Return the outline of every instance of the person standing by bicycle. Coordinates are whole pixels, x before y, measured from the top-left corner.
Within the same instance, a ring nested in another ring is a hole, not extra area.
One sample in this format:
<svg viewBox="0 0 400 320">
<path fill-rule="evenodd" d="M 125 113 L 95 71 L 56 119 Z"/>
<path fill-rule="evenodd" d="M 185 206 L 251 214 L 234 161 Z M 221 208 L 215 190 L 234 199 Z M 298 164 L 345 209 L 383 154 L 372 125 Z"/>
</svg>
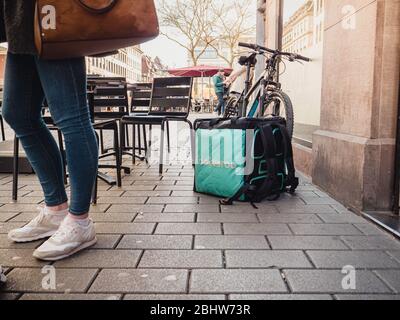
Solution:
<svg viewBox="0 0 400 320">
<path fill-rule="evenodd" d="M 225 82 L 224 84 L 225 78 L 225 71 L 222 69 L 220 69 L 217 74 L 213 77 L 213 80 L 215 92 L 218 98 L 218 103 L 215 111 L 216 113 L 217 111 L 219 116 L 224 113 L 225 105 L 224 95 L 225 89 Z"/>
</svg>

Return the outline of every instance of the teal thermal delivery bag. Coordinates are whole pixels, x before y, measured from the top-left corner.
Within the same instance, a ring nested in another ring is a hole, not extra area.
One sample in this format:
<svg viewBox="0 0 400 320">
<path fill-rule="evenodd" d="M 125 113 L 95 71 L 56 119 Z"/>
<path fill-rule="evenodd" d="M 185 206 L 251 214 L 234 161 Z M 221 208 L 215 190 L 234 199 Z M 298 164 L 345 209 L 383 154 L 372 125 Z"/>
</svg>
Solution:
<svg viewBox="0 0 400 320">
<path fill-rule="evenodd" d="M 194 188 L 195 192 L 212 195 L 223 198 L 220 204 L 231 205 L 235 201 L 258 203 L 266 199 L 271 200 L 277 200 L 284 191 L 294 193 L 299 183 L 298 177 L 296 179 L 291 140 L 287 131 L 285 119 L 278 117 L 263 119 L 256 118 L 210 119 L 199 119 L 194 123 L 196 143 L 195 179 Z"/>
</svg>

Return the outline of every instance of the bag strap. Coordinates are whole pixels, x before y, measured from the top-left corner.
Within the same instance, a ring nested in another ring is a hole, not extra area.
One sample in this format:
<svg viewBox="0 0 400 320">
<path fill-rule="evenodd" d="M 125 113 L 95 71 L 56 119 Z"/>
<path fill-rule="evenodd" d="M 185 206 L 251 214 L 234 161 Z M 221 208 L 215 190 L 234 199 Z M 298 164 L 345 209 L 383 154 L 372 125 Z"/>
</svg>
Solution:
<svg viewBox="0 0 400 320">
<path fill-rule="evenodd" d="M 294 193 L 297 188 L 299 184 L 299 179 L 296 177 L 294 161 L 293 160 L 293 150 L 292 146 L 291 139 L 285 126 L 281 125 L 278 125 L 282 135 L 282 139 L 284 150 L 284 160 L 288 171 L 286 187 L 290 187 L 289 193 Z"/>
<path fill-rule="evenodd" d="M 260 135 L 263 147 L 264 153 L 264 159 L 267 163 L 268 168 L 271 168 L 270 179 L 265 179 L 261 187 L 256 190 L 262 194 L 271 190 L 276 181 L 276 167 L 277 169 L 276 156 L 277 148 L 273 132 L 273 127 L 269 124 L 262 126 L 257 126 L 254 130 L 258 130 Z M 255 187 L 249 183 L 249 176 L 244 184 L 235 194 L 235 195 L 228 199 L 221 200 L 219 204 L 226 205 L 232 205 L 235 201 L 239 200 L 242 195 L 247 194 L 251 191 L 255 191 Z M 253 201 L 250 202 L 253 204 Z"/>
<path fill-rule="evenodd" d="M 101 14 L 109 12 L 113 7 L 117 4 L 118 0 L 109 0 L 109 3 L 105 6 L 101 8 L 97 8 L 93 7 L 88 4 L 83 0 L 76 0 L 79 5 L 80 5 L 86 10 L 92 13 L 97 14 Z"/>
<path fill-rule="evenodd" d="M 262 142 L 264 150 L 264 160 L 266 161 L 269 172 L 269 176 L 258 189 L 257 191 L 260 195 L 269 194 L 272 190 L 277 181 L 277 161 L 276 157 L 277 151 L 277 145 L 276 143 L 272 125 L 268 124 L 263 126 L 260 131 L 261 135 Z M 271 201 L 276 200 L 280 197 L 280 192 L 272 195 Z"/>
</svg>

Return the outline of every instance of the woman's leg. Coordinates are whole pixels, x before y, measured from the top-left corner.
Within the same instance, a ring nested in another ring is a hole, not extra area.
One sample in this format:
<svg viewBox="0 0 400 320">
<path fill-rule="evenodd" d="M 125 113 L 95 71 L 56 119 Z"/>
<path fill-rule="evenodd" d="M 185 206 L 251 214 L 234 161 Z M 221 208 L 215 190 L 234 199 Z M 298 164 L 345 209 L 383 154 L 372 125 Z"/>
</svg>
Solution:
<svg viewBox="0 0 400 320">
<path fill-rule="evenodd" d="M 98 164 L 98 146 L 95 134 L 90 118 L 90 114 L 87 102 L 86 81 L 86 70 L 84 58 L 50 61 L 36 59 L 37 69 L 53 120 L 64 136 L 66 147 L 66 153 L 71 190 L 70 207 L 70 213 L 76 216 L 85 218 L 90 208 L 91 196 L 97 174 Z"/>
<path fill-rule="evenodd" d="M 63 175 L 62 159 L 56 142 L 42 119 L 41 113 L 44 97 L 44 95 L 38 74 L 34 57 L 30 55 L 15 55 L 8 52 L 6 65 L 3 106 L 2 112 L 4 118 L 16 133 L 34 170 L 38 177 L 44 191 L 46 206 L 58 208 L 66 205 L 68 199 L 65 190 Z"/>
<path fill-rule="evenodd" d="M 97 175 L 98 163 L 98 145 L 94 130 L 91 122 L 86 93 L 86 71 L 84 58 L 54 61 L 36 60 L 37 68 L 53 120 L 64 136 L 71 189 L 70 214 L 62 223 L 56 233 L 33 253 L 34 257 L 42 260 L 55 261 L 65 258 L 93 245 L 97 242 L 94 224 L 88 217 L 92 192 Z"/>
</svg>

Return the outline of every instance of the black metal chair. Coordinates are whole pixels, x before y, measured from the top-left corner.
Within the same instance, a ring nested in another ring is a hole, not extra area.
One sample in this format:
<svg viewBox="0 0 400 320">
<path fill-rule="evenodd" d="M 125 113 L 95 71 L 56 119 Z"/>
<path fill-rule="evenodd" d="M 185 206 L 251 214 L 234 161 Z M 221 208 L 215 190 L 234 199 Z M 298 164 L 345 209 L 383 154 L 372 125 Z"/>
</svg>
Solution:
<svg viewBox="0 0 400 320">
<path fill-rule="evenodd" d="M 1 129 L 2 141 L 6 141 L 5 131 L 4 122 L 1 111 L 1 106 L 0 109 L 0 123 Z"/>
<path fill-rule="evenodd" d="M 149 112 L 151 99 L 152 87 L 152 83 L 136 83 L 128 86 L 128 91 L 131 92 L 130 114 L 131 116 L 138 115 L 147 115 Z M 147 158 L 142 156 L 143 151 L 146 157 L 147 152 L 147 132 L 146 125 L 138 125 L 132 124 L 132 135 L 134 138 L 133 145 L 131 146 L 123 145 L 123 155 L 130 155 L 132 158 L 134 164 L 137 157 L 140 161 Z M 129 130 L 126 130 L 128 136 Z M 143 136 L 143 145 L 142 142 L 142 134 Z M 136 136 L 137 138 L 137 145 L 136 142 Z M 135 153 L 138 151 L 138 154 Z M 125 126 L 128 127 L 129 125 Z M 151 125 L 150 130 L 151 132 Z"/>
<path fill-rule="evenodd" d="M 3 89 L 4 88 L 0 87 L 0 123 L 1 129 L 2 141 L 5 141 L 6 139 L 5 132 L 4 121 L 2 115 L 3 96 Z"/>
<path fill-rule="evenodd" d="M 163 171 L 164 149 L 164 138 L 166 125 L 171 121 L 181 121 L 187 123 L 190 128 L 192 153 L 193 158 L 194 147 L 193 132 L 193 124 L 188 120 L 189 112 L 190 114 L 192 91 L 193 83 L 193 79 L 189 77 L 171 77 L 167 78 L 156 78 L 153 82 L 150 109 L 148 115 L 135 115 L 125 116 L 121 119 L 120 140 L 125 141 L 125 127 L 130 124 L 141 125 L 161 126 L 160 153 L 160 158 L 159 169 L 160 175 Z M 151 132 L 150 137 L 149 148 L 151 145 Z M 167 132 L 169 141 L 169 132 Z"/>
<path fill-rule="evenodd" d="M 129 103 L 127 89 L 126 79 L 118 77 L 109 77 L 107 78 L 92 78 L 88 80 L 89 88 L 89 101 L 90 111 L 92 115 L 93 127 L 101 132 L 106 131 L 113 131 L 113 152 L 106 151 L 100 154 L 99 159 L 104 159 L 108 157 L 115 157 L 116 161 L 116 165 L 110 165 L 100 164 L 98 168 L 112 169 L 116 169 L 117 173 L 117 186 L 122 187 L 122 179 L 121 172 L 123 169 L 126 174 L 130 174 L 131 170 L 130 168 L 122 166 L 122 160 L 120 157 L 120 144 L 118 131 L 119 127 L 118 122 L 122 117 L 129 114 Z M 109 184 L 115 184 L 114 179 L 99 172 L 99 178 Z"/>
</svg>

